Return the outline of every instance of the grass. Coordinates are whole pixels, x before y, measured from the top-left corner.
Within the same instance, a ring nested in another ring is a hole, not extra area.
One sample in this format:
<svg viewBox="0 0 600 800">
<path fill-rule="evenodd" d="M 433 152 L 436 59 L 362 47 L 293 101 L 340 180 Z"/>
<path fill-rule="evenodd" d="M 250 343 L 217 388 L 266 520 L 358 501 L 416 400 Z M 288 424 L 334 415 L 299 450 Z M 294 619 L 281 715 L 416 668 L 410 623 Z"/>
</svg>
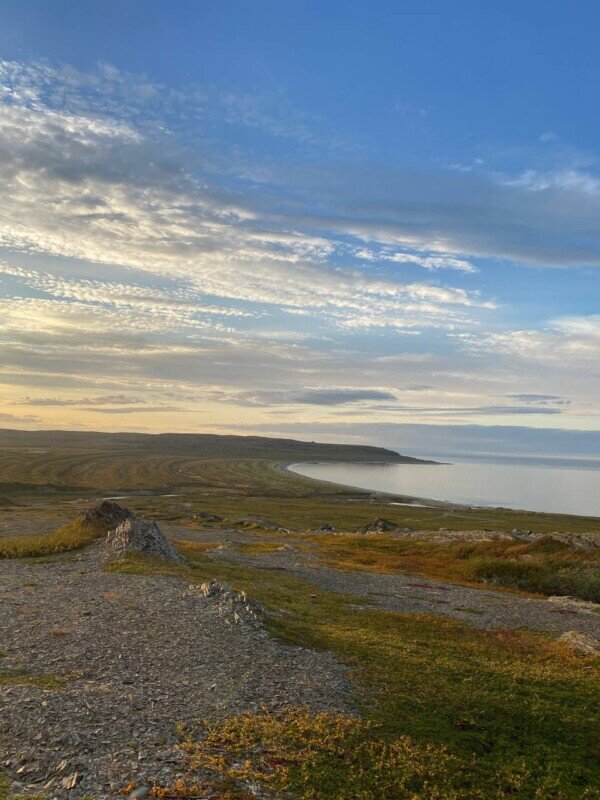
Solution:
<svg viewBox="0 0 600 800">
<path fill-rule="evenodd" d="M 0 538 L 0 558 L 42 558 L 82 548 L 106 533 L 106 529 L 99 525 L 86 524 L 78 518 L 72 522 L 48 533 L 36 535 L 23 535 Z"/>
<path fill-rule="evenodd" d="M 52 690 L 57 690 L 62 687 L 62 683 L 56 676 L 50 675 L 34 675 L 22 668 L 3 668 L 0 664 L 0 686 L 15 685 L 33 685 L 43 689 Z M 2 793 L 6 785 L 6 781 L 3 782 L 3 776 L 0 772 L 0 800 L 3 800 L 4 796 Z M 0 651 L 0 659 L 5 658 L 6 654 Z"/>
<path fill-rule="evenodd" d="M 50 675 L 35 675 L 24 669 L 17 668 L 9 669 L 4 669 L 0 666 L 0 685 L 6 686 L 25 685 L 31 685 L 42 689 L 51 690 L 57 690 L 61 688 L 63 684 L 56 676 Z M 2 796 L 0 793 L 0 800 Z"/>
<path fill-rule="evenodd" d="M 311 536 L 310 540 L 329 565 L 339 569 L 348 569 L 387 573 L 405 571 L 451 582 L 474 585 L 489 584 L 548 595 L 572 595 L 585 600 L 600 602 L 600 561 L 594 552 L 575 550 L 566 543 L 547 537 L 528 543 L 505 540 L 474 542 L 432 542 L 410 539 L 392 539 L 388 536 L 376 536 L 336 537 L 319 535 Z"/>
<path fill-rule="evenodd" d="M 282 573 L 211 562 L 194 551 L 193 543 L 182 549 L 195 563 L 183 568 L 134 557 L 111 567 L 116 572 L 162 572 L 198 582 L 214 576 L 242 589 L 276 613 L 270 624 L 270 632 L 289 643 L 329 650 L 354 669 L 353 676 L 358 688 L 356 701 L 363 721 L 347 728 L 343 718 L 308 715 L 304 709 L 293 709 L 288 717 L 265 717 L 261 714 L 209 728 L 205 735 L 184 737 L 188 761 L 188 790 L 198 779 L 197 770 L 215 748 L 223 753 L 213 778 L 225 797 L 245 797 L 244 780 L 230 771 L 246 759 L 253 778 L 278 797 L 290 788 L 293 796 L 307 800 L 331 798 L 350 800 L 424 800 L 428 798 L 472 800 L 551 798 L 555 800 L 586 800 L 599 797 L 600 773 L 600 666 L 594 658 L 577 655 L 549 638 L 524 631 L 482 631 L 443 617 L 355 609 L 355 599 L 325 592 Z M 279 764 L 285 772 L 273 781 L 271 772 Z M 298 757 L 305 749 L 310 757 Z"/>
</svg>

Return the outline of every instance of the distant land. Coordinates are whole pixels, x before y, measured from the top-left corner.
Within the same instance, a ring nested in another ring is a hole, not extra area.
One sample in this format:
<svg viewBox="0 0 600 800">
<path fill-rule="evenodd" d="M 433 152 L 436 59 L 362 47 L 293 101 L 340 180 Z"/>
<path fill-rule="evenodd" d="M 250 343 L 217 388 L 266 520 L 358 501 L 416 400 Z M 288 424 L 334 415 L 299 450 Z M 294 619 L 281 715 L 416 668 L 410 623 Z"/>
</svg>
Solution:
<svg viewBox="0 0 600 800">
<path fill-rule="evenodd" d="M 0 429 L 0 448 L 55 448 L 79 450 L 100 450 L 126 452 L 140 454 L 177 454 L 193 456 L 200 458 L 256 458 L 286 461 L 341 461 L 407 463 L 436 463 L 403 455 L 389 449 L 363 445 L 344 445 L 255 436 L 223 435 L 188 433 L 163 433 L 157 434 L 46 430 L 29 431 L 25 430 Z"/>
</svg>

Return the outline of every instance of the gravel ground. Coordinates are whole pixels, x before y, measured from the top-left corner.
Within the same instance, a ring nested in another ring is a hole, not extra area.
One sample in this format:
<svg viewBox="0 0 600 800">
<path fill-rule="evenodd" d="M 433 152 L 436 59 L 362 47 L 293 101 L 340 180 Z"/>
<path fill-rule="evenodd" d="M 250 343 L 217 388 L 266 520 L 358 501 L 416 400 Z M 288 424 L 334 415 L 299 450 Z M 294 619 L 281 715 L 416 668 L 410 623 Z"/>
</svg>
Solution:
<svg viewBox="0 0 600 800">
<path fill-rule="evenodd" d="M 218 718 L 246 711 L 306 704 L 316 710 L 349 711 L 350 686 L 346 668 L 337 663 L 331 655 L 283 645 L 270 638 L 256 620 L 226 618 L 216 598 L 188 591 L 179 580 L 164 576 L 121 575 L 103 572 L 98 548 L 36 564 L 22 560 L 0 560 L 0 652 L 0 670 L 23 668 L 33 675 L 57 675 L 65 684 L 59 692 L 28 685 L 3 685 L 0 677 L 0 764 L 9 770 L 16 791 L 46 791 L 49 797 L 75 798 L 88 794 L 104 799 L 131 779 L 142 785 L 153 781 L 168 783 L 178 775 L 178 762 L 172 744 L 177 741 L 176 722 L 193 724 L 204 718 Z"/>
<path fill-rule="evenodd" d="M 600 614 L 572 605 L 559 605 L 546 599 L 531 599 L 515 594 L 479 588 L 468 588 L 410 574 L 385 574 L 360 571 L 344 571 L 325 567 L 316 552 L 300 552 L 293 545 L 310 546 L 310 538 L 299 539 L 284 535 L 279 542 L 282 549 L 275 552 L 255 555 L 242 552 L 235 546 L 248 542 L 256 542 L 256 538 L 231 529 L 208 529 L 204 531 L 193 531 L 172 526 L 170 532 L 174 537 L 210 541 L 223 541 L 226 547 L 206 553 L 213 559 L 268 569 L 282 570 L 325 590 L 359 596 L 384 609 L 403 612 L 430 613 L 452 617 L 480 628 L 527 628 L 559 635 L 568 631 L 576 631 L 600 636 Z"/>
</svg>

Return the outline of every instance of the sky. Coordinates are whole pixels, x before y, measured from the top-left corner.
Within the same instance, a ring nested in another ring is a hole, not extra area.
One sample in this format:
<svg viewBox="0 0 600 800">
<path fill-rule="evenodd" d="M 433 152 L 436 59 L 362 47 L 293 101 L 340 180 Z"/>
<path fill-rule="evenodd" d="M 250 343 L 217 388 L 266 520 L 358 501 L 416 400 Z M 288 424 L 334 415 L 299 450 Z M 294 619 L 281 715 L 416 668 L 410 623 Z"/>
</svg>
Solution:
<svg viewBox="0 0 600 800">
<path fill-rule="evenodd" d="M 112 0 L 3 0 L 0 14 L 0 427 L 258 434 L 384 445 L 406 450 L 600 453 L 600 95 L 599 4 L 592 2 L 434 2 L 323 0 L 319 2 Z"/>
</svg>

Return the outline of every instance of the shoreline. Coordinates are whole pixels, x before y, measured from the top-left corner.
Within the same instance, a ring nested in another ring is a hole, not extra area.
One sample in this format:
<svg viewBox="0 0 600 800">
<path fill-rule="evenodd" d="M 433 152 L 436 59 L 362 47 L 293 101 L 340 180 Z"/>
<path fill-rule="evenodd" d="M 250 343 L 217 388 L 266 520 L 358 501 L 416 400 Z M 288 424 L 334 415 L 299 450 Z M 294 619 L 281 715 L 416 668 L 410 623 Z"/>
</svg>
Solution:
<svg viewBox="0 0 600 800">
<path fill-rule="evenodd" d="M 450 510 L 484 512 L 497 511 L 561 517 L 568 516 L 597 519 L 600 521 L 600 515 L 580 513 L 553 511 L 543 511 L 524 508 L 516 508 L 498 505 L 481 505 L 467 504 L 445 500 L 439 500 L 422 496 L 398 494 L 342 483 L 303 475 L 290 468 L 297 464 L 324 464 L 332 462 L 316 461 L 310 462 L 305 461 L 301 462 L 284 462 L 277 464 L 275 468 L 282 472 L 286 472 L 297 477 L 315 481 L 319 483 L 362 492 L 373 497 L 379 498 L 386 502 L 400 504 L 408 506 L 436 508 Z M 393 465 L 394 462 L 376 461 L 378 462 L 363 462 L 367 464 L 388 464 Z M 441 464 L 444 462 L 430 462 L 434 464 Z"/>
<path fill-rule="evenodd" d="M 276 464 L 274 468 L 281 472 L 287 473 L 296 477 L 324 484 L 346 489 L 354 489 L 367 495 L 385 500 L 389 499 L 390 504 L 398 504 L 409 506 L 432 508 L 474 510 L 478 508 L 487 509 L 487 507 L 470 506 L 463 504 L 412 495 L 400 494 L 368 489 L 358 486 L 305 476 L 291 469 L 295 464 L 321 464 L 330 462 L 317 461 L 313 462 L 284 462 Z M 378 462 L 360 462 L 366 464 L 393 464 L 397 462 L 376 461 Z M 425 462 L 431 464 L 439 464 L 442 462 Z M 509 511 L 513 509 L 501 509 Z"/>
</svg>

